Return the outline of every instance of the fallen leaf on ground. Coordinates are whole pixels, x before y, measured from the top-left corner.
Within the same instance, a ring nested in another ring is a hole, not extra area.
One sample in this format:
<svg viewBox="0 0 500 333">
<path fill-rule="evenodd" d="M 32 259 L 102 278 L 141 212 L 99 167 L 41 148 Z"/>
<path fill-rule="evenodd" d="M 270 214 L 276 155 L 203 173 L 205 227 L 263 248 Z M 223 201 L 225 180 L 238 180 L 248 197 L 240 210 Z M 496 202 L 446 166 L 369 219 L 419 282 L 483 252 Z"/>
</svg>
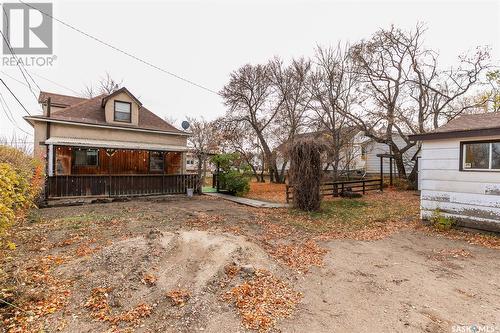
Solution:
<svg viewBox="0 0 500 333">
<path fill-rule="evenodd" d="M 184 306 L 190 297 L 191 295 L 190 291 L 186 289 L 176 289 L 169 291 L 166 295 L 175 305 L 180 307 Z"/>
<path fill-rule="evenodd" d="M 290 316 L 296 308 L 302 297 L 301 293 L 295 291 L 282 281 L 275 277 L 268 270 L 257 270 L 254 277 L 240 285 L 233 288 L 224 295 L 224 300 L 233 303 L 238 310 L 242 318 L 243 325 L 247 328 L 262 331 L 268 330 L 274 326 L 277 320 L 285 318 Z"/>
</svg>

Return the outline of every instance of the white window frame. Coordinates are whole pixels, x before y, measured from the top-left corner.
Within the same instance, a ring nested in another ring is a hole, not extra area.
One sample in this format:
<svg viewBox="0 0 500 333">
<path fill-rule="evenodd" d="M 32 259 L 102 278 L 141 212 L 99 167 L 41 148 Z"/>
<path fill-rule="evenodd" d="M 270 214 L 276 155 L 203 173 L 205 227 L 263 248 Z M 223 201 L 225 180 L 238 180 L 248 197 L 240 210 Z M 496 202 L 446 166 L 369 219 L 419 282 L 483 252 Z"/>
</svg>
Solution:
<svg viewBox="0 0 500 333">
<path fill-rule="evenodd" d="M 132 104 L 131 102 L 115 100 L 114 103 L 114 111 L 113 120 L 116 122 L 120 122 L 131 123 L 132 121 Z M 117 104 L 128 105 L 129 107 L 129 112 L 119 111 L 117 109 Z M 123 120 L 117 119 L 116 115 L 117 113 L 124 114 L 128 113 L 129 115 L 129 119 L 127 120 Z"/>
</svg>

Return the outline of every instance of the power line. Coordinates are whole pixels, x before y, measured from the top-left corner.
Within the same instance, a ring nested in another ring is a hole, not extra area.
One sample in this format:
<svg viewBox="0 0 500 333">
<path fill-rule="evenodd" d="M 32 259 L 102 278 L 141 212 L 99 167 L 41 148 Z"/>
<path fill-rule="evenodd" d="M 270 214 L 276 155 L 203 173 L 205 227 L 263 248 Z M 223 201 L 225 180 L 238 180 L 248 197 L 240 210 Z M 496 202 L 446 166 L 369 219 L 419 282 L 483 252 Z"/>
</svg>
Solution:
<svg viewBox="0 0 500 333">
<path fill-rule="evenodd" d="M 30 112 L 29 112 L 26 108 L 21 102 L 18 98 L 12 91 L 4 81 L 1 77 L 0 80 L 2 83 L 21 106 L 25 111 L 27 114 L 31 116 Z"/>
<path fill-rule="evenodd" d="M 11 108 L 4 108 L 4 112 L 9 121 L 14 125 L 17 126 L 17 124 L 15 121 L 13 114 L 10 109 Z M 5 103 L 1 105 L 3 106 L 5 104 L 6 104 L 2 94 L 0 92 L 0 103 Z"/>
<path fill-rule="evenodd" d="M 73 89 L 54 81 L 38 74 L 33 72 L 32 75 L 36 76 L 47 81 L 52 83 L 60 87 L 68 90 L 78 95 L 80 93 Z M 4 71 L 0 70 L 0 74 L 1 73 L 15 81 L 27 87 L 29 86 L 24 82 L 23 82 L 16 78 L 10 75 Z"/>
<path fill-rule="evenodd" d="M 76 91 L 71 88 L 65 86 L 59 83 L 45 77 L 33 72 L 32 74 L 38 77 L 54 84 L 58 86 L 68 90 L 78 95 L 80 94 L 80 93 Z"/>
<path fill-rule="evenodd" d="M 15 81 L 27 87 L 29 86 L 24 82 L 10 75 L 4 71 L 0 70 L 0 74 L 1 73 Z"/>
<path fill-rule="evenodd" d="M 28 85 L 28 87 L 32 94 L 35 99 L 37 100 L 37 99 L 36 95 L 31 86 L 26 76 L 26 73 L 40 90 L 40 88 L 39 87 L 25 68 L 24 68 L 24 64 L 20 61 L 15 53 L 8 40 L 4 34 L 2 30 L 0 30 L 0 34 L 1 34 L 5 43 L 8 47 L 10 52 L 14 58 L 16 62 L 17 67 L 18 67 L 22 74 L 24 79 Z M 23 72 L 23 67 L 24 69 L 24 71 Z"/>
<path fill-rule="evenodd" d="M 176 74 L 153 64 L 146 60 L 140 58 L 111 44 L 85 32 L 43 11 L 30 4 L 26 3 L 21 0 L 19 0 L 20 3 L 25 5 L 33 9 L 40 11 L 44 15 L 51 18 L 56 21 L 73 30 L 81 34 L 121 53 L 133 59 L 149 66 L 164 73 L 183 81 L 197 87 L 205 90 L 214 94 L 219 95 L 216 91 Z"/>
<path fill-rule="evenodd" d="M 10 45 L 2 31 L 3 30 L 0 30 L 0 34 L 1 34 L 13 57 L 15 58 L 17 67 L 18 67 L 26 82 L 28 87 L 32 94 L 35 99 L 37 100 L 37 99 L 36 95 L 31 86 L 23 70 L 20 65 L 20 62 L 16 56 Z"/>
<path fill-rule="evenodd" d="M 12 124 L 14 126 L 22 132 L 30 136 L 34 136 L 32 134 L 27 132 L 21 128 L 15 120 L 11 110 L 10 109 L 2 94 L 0 92 L 0 105 L 1 105 L 4 112 L 7 117 Z M 10 114 L 10 118 L 9 115 L 7 114 Z"/>
</svg>

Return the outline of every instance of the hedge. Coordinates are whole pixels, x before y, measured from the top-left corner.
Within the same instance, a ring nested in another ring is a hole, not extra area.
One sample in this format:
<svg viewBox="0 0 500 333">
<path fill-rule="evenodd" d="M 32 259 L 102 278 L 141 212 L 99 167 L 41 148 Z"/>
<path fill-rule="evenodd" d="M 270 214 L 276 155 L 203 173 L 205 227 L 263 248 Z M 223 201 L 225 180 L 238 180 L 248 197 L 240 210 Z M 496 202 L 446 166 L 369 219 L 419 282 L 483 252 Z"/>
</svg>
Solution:
<svg viewBox="0 0 500 333">
<path fill-rule="evenodd" d="M 37 160 L 31 157 L 19 150 L 8 146 L 0 146 L 0 234 L 3 234 L 8 227 L 29 208 L 34 207 L 37 201 L 42 188 L 43 180 L 42 164 Z"/>
</svg>

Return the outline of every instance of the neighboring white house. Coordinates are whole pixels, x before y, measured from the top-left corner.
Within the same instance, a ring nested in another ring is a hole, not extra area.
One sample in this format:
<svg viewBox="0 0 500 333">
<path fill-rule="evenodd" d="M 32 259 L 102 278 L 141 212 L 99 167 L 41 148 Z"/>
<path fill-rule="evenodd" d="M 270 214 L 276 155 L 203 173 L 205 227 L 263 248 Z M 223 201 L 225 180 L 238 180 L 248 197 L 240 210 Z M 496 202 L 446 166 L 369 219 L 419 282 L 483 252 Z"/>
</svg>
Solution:
<svg viewBox="0 0 500 333">
<path fill-rule="evenodd" d="M 186 172 L 189 173 L 197 173 L 198 171 L 198 159 L 196 155 L 191 148 L 186 154 Z M 206 176 L 212 175 L 210 174 L 215 171 L 216 167 L 213 163 L 210 162 L 210 158 L 209 158 L 206 163 Z"/>
<path fill-rule="evenodd" d="M 376 155 L 383 154 L 390 154 L 391 152 L 390 147 L 386 144 L 376 142 L 365 136 L 363 132 L 359 132 L 354 138 L 354 147 L 360 147 L 358 148 L 359 153 L 353 163 L 356 168 L 364 170 L 368 174 L 380 174 L 380 158 Z M 418 151 L 417 144 L 406 151 L 403 155 L 406 173 L 409 174 L 412 170 L 415 163 L 416 155 Z M 393 140 L 399 148 L 404 148 L 407 144 L 399 134 L 393 133 Z M 390 164 L 389 159 L 385 158 L 383 165 L 383 174 L 389 174 L 390 170 Z M 393 173 L 397 175 L 397 169 L 395 161 L 393 159 Z"/>
<path fill-rule="evenodd" d="M 350 144 L 343 150 L 340 165 L 341 170 L 348 170 L 352 171 L 357 170 L 363 173 L 370 174 L 380 174 L 380 158 L 376 155 L 383 154 L 390 154 L 390 147 L 383 143 L 378 143 L 364 135 L 364 132 L 355 130 L 352 136 Z M 404 161 L 407 174 L 411 172 L 415 162 L 415 156 L 417 152 L 417 144 L 404 153 Z M 317 132 L 310 132 L 297 135 L 297 138 L 309 138 L 321 141 L 328 145 L 328 138 L 329 132 L 323 131 Z M 394 133 L 393 138 L 400 149 L 407 145 L 401 135 Z M 385 158 L 383 165 L 383 170 L 384 174 L 389 174 L 390 170 L 390 164 L 389 159 Z M 278 156 L 277 161 L 278 169 L 282 167 L 283 158 Z M 393 159 L 393 173 L 397 175 L 397 169 L 395 161 Z M 325 165 L 326 170 L 331 170 L 332 168 Z M 284 168 L 288 171 L 289 164 Z M 282 151 L 282 148 L 277 149 Z"/>
<path fill-rule="evenodd" d="M 460 226 L 485 230 L 500 232 L 500 112 L 480 114 L 465 115 L 458 118 L 430 133 L 410 136 L 411 140 L 422 140 L 421 158 L 419 162 L 421 197 L 421 217 L 425 220 L 429 220 L 437 210 L 444 215 L 455 219 Z"/>
</svg>

